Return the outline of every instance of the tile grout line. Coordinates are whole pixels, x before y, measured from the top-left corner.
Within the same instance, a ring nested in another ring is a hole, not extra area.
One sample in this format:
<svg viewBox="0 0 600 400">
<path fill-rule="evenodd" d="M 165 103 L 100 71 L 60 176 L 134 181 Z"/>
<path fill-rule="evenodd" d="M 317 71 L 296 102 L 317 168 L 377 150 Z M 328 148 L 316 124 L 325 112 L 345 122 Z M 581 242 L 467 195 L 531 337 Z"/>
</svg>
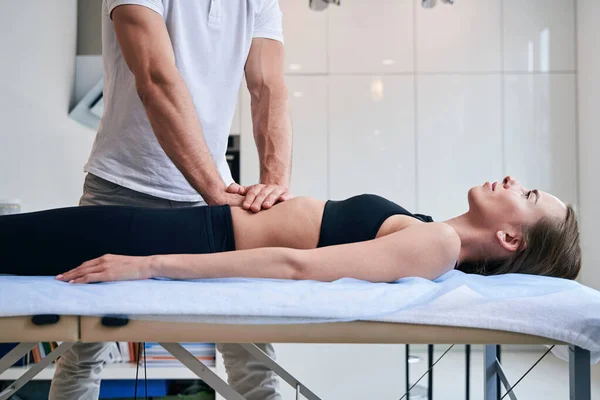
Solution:
<svg viewBox="0 0 600 400">
<path fill-rule="evenodd" d="M 501 163 L 502 173 L 502 177 L 508 175 L 506 157 L 507 159 L 506 150 L 506 114 L 505 103 L 506 99 L 505 86 L 505 44 L 504 39 L 505 29 L 504 6 L 504 0 L 500 0 L 500 38 L 501 60 L 500 95 L 501 93 L 500 99 L 501 103 L 500 105 L 501 119 L 500 123 L 501 135 L 501 148 L 502 158 Z"/>
<path fill-rule="evenodd" d="M 419 1 L 417 0 L 412 3 L 413 7 L 413 73 L 412 71 L 413 79 L 413 116 L 414 152 L 413 159 L 414 171 L 414 206 L 416 210 L 420 210 L 419 183 L 419 167 L 418 169 L 419 161 L 418 152 L 419 148 L 418 115 L 418 85 L 417 62 L 417 15 L 418 5 L 415 3 Z"/>
<path fill-rule="evenodd" d="M 578 57 L 579 53 L 578 16 L 579 4 L 578 0 L 574 0 L 574 37 L 575 41 L 574 46 L 574 57 L 575 79 L 574 85 L 575 103 L 575 147 L 576 163 L 575 167 L 576 181 L 576 191 L 575 195 L 576 197 L 575 201 L 578 208 L 581 209 L 581 178 L 580 155 L 580 124 L 579 117 L 580 113 L 579 94 L 579 66 Z"/>
</svg>

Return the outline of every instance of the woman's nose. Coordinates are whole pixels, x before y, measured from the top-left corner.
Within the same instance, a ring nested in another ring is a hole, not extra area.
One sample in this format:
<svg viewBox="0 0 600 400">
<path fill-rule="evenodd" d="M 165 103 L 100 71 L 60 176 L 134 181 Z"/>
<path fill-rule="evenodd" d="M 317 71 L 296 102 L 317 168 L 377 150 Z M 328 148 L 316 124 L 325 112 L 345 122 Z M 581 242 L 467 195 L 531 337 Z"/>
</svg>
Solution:
<svg viewBox="0 0 600 400">
<path fill-rule="evenodd" d="M 514 184 L 517 181 L 511 176 L 506 176 L 503 180 L 502 182 L 504 187 L 507 188 Z"/>
</svg>

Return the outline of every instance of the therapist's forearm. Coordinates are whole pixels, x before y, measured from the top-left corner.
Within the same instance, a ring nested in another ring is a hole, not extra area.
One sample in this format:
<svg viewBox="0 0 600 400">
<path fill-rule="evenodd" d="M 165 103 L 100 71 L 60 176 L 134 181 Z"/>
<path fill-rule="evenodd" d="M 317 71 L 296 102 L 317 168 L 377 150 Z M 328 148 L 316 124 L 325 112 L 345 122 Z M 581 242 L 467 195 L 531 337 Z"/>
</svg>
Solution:
<svg viewBox="0 0 600 400">
<path fill-rule="evenodd" d="M 192 279 L 237 277 L 283 279 L 295 279 L 299 278 L 300 262 L 300 250 L 285 248 L 260 248 L 254 249 L 208 254 L 177 254 L 152 256 L 149 267 L 151 277 L 162 277 L 176 279 Z"/>
<path fill-rule="evenodd" d="M 192 187 L 200 193 L 208 204 L 222 204 L 226 203 L 225 194 L 226 186 L 220 175 L 204 139 L 200 123 L 190 95 L 183 79 L 175 72 L 173 77 L 158 79 L 154 82 L 138 84 L 138 92 L 146 110 L 148 117 L 159 143 L 165 152 L 190 183 Z"/>
<path fill-rule="evenodd" d="M 251 107 L 254 130 L 254 136 L 259 156 L 260 168 L 260 183 L 267 184 L 274 184 L 289 187 L 290 182 L 292 155 L 292 132 L 287 95 L 287 89 L 285 83 L 263 84 L 250 90 L 252 100 Z"/>
</svg>

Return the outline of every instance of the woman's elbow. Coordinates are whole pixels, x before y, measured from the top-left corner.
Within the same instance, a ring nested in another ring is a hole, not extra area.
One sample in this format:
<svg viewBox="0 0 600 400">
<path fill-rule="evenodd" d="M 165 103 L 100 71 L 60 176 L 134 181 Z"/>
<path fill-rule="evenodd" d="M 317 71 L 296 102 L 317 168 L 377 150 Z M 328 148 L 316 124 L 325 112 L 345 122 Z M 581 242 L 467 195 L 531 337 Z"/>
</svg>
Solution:
<svg viewBox="0 0 600 400">
<path fill-rule="evenodd" d="M 311 279 L 310 267 L 306 250 L 300 250 L 294 249 L 290 254 L 287 263 L 288 268 L 290 275 L 290 279 L 295 280 L 307 280 Z"/>
</svg>

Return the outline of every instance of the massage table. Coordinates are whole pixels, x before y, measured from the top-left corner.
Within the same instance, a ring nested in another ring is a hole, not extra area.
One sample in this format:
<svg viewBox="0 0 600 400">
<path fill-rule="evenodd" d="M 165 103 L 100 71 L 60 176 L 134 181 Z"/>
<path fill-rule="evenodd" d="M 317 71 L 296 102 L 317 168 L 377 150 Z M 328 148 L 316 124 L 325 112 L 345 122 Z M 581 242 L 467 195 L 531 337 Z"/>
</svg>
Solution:
<svg viewBox="0 0 600 400">
<path fill-rule="evenodd" d="M 348 279 L 333 282 L 293 281 L 262 279 L 217 279 L 190 281 L 178 281 L 159 279 L 86 285 L 71 285 L 45 277 L 24 277 L 0 276 L 0 342 L 21 342 L 18 346 L 0 360 L 0 375 L 39 341 L 63 342 L 41 362 L 33 366 L 0 395 L 0 400 L 5 400 L 76 342 L 124 341 L 157 342 L 227 400 L 244 399 L 214 372 L 188 353 L 178 342 L 242 343 L 245 349 L 296 389 L 297 398 L 320 400 L 318 396 L 252 343 L 366 343 L 391 344 L 485 344 L 485 400 L 497 399 L 499 380 L 508 391 L 510 387 L 496 353 L 496 344 L 555 345 L 554 354 L 568 361 L 570 366 L 570 399 L 591 400 L 590 364 L 600 361 L 600 293 L 573 281 L 543 277 L 508 275 L 500 277 L 483 277 L 452 271 L 434 281 L 417 278 L 407 278 L 391 284 L 377 284 Z M 511 391 L 508 398 L 517 399 Z"/>
</svg>

